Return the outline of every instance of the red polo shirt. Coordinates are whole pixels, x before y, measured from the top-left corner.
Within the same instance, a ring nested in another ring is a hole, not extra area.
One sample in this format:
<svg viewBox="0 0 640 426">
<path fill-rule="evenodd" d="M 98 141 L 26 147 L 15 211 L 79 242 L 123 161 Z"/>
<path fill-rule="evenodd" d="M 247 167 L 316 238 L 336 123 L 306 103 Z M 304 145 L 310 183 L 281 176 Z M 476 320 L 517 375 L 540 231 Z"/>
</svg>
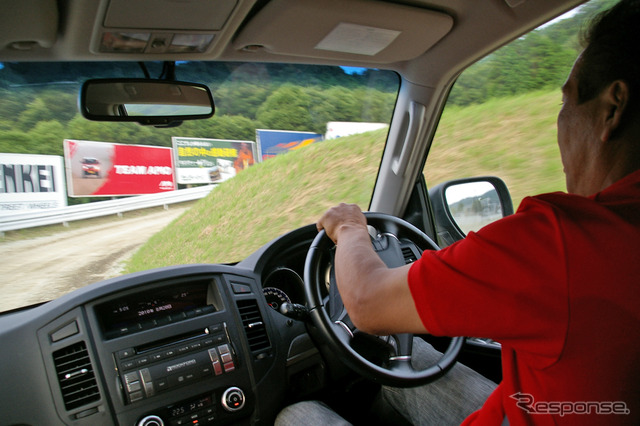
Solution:
<svg viewBox="0 0 640 426">
<path fill-rule="evenodd" d="M 640 424 L 640 170 L 620 180 L 603 191 L 588 198 L 562 193 L 545 194 L 524 199 L 516 213 L 468 235 L 465 239 L 437 252 L 426 252 L 409 270 L 409 284 L 417 309 L 426 328 L 434 335 L 487 337 L 502 343 L 503 381 L 481 409 L 466 420 L 470 424 L 500 424 L 506 414 L 511 424 Z"/>
</svg>

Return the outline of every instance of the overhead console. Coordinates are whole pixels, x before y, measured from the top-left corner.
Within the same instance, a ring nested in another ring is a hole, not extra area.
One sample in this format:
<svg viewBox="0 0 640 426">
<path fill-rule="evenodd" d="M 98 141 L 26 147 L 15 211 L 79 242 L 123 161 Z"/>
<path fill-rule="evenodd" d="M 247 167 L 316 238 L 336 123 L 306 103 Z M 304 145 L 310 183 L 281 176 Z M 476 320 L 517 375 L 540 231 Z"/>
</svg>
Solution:
<svg viewBox="0 0 640 426">
<path fill-rule="evenodd" d="M 111 53 L 122 54 L 143 53 L 151 55 L 156 54 L 183 54 L 187 53 L 200 54 L 213 52 L 218 44 L 223 46 L 225 41 L 229 39 L 253 5 L 256 0 L 210 0 L 188 1 L 156 0 L 138 0 L 134 2 L 126 0 L 102 0 L 98 12 L 92 39 L 91 51 L 98 54 L 107 54 Z"/>
</svg>

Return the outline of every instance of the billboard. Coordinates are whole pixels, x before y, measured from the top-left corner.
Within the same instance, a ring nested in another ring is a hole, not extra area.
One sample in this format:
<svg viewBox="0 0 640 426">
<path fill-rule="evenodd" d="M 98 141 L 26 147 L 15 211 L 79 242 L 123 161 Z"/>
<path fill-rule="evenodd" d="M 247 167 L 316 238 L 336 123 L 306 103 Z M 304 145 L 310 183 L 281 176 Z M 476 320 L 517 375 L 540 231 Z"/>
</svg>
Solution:
<svg viewBox="0 0 640 426">
<path fill-rule="evenodd" d="M 256 138 L 260 155 L 261 161 L 275 156 L 282 153 L 301 148 L 310 144 L 324 140 L 321 134 L 309 132 L 256 129 Z"/>
<path fill-rule="evenodd" d="M 137 195 L 171 191 L 176 189 L 171 148 L 139 145 L 133 145 L 88 141 L 69 140 L 65 139 L 64 146 L 68 192 L 71 197 Z"/>
<path fill-rule="evenodd" d="M 384 123 L 366 122 L 327 122 L 327 131 L 324 137 L 328 140 L 335 139 L 340 137 L 347 136 L 354 134 L 362 133 L 388 127 L 388 124 Z"/>
<path fill-rule="evenodd" d="M 18 154 L 2 154 L 0 156 L 0 215 L 31 211 L 65 207 L 67 202 L 64 183 L 63 164 L 62 157 L 58 156 Z"/>
<path fill-rule="evenodd" d="M 175 158 L 177 182 L 183 184 L 219 183 L 232 177 L 244 169 L 255 163 L 255 143 L 251 141 L 242 141 L 179 137 L 172 137 Z"/>
</svg>

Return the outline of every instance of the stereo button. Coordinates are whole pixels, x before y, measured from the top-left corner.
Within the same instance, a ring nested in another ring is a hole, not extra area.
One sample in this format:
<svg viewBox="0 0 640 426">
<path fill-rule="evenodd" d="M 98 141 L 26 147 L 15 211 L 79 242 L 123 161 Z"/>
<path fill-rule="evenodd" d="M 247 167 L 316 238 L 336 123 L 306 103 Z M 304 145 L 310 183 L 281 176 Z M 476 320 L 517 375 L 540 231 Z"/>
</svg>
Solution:
<svg viewBox="0 0 640 426">
<path fill-rule="evenodd" d="M 217 324 L 215 324 L 208 327 L 209 331 L 210 334 L 214 334 L 219 333 L 224 331 L 223 324 L 221 323 Z"/>
<path fill-rule="evenodd" d="M 127 385 L 127 387 L 130 383 L 137 382 L 139 381 L 139 377 L 137 372 L 132 372 L 124 375 L 125 381 Z"/>
<path fill-rule="evenodd" d="M 161 378 L 156 381 L 156 385 L 157 389 L 159 392 L 164 390 L 168 388 L 168 382 L 166 378 Z"/>
<path fill-rule="evenodd" d="M 133 348 L 129 348 L 121 350 L 117 353 L 117 357 L 121 359 L 127 358 L 132 356 L 136 353 L 135 352 Z"/>
<path fill-rule="evenodd" d="M 144 398 L 142 391 L 138 391 L 130 394 L 130 400 L 132 403 L 142 399 Z"/>
<path fill-rule="evenodd" d="M 133 381 L 135 382 L 127 383 L 127 389 L 129 393 L 134 393 L 132 392 L 140 391 L 142 388 L 140 381 Z"/>
<path fill-rule="evenodd" d="M 221 361 L 225 364 L 229 363 L 233 361 L 231 354 L 227 352 L 228 353 L 222 353 L 221 351 Z"/>
<path fill-rule="evenodd" d="M 121 366 L 123 370 L 127 370 L 131 369 L 135 367 L 135 362 L 131 360 L 129 361 L 125 361 L 121 363 Z"/>
<path fill-rule="evenodd" d="M 203 366 L 200 371 L 201 376 L 205 377 L 210 376 L 213 372 L 213 367 L 211 366 L 205 365 L 207 366 Z"/>
<path fill-rule="evenodd" d="M 218 361 L 214 361 L 212 364 L 216 376 L 220 375 L 223 373 L 221 363 Z"/>
<path fill-rule="evenodd" d="M 146 368 L 139 371 L 141 376 L 144 387 L 145 392 L 148 398 L 149 397 L 154 396 L 155 392 L 153 384 L 150 373 L 148 368 Z"/>
<path fill-rule="evenodd" d="M 180 374 L 175 374 L 167 377 L 168 385 L 169 388 L 173 388 L 179 386 L 183 384 L 185 380 L 184 375 Z"/>
</svg>

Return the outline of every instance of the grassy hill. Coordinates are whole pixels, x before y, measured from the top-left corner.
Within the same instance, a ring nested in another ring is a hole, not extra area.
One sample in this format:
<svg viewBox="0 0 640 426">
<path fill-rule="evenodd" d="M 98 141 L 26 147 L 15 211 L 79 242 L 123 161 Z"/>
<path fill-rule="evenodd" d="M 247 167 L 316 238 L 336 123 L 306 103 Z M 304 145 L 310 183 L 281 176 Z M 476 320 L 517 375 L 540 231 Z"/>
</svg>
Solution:
<svg viewBox="0 0 640 426">
<path fill-rule="evenodd" d="M 182 216 L 152 238 L 136 253 L 127 266 L 127 272 L 183 263 L 218 263 L 238 261 L 276 236 L 306 224 L 313 223 L 329 207 L 343 201 L 357 203 L 365 210 L 368 205 L 386 135 L 383 130 L 320 143 L 279 156 L 252 167 L 220 185 Z M 560 98 L 558 90 L 491 101 L 481 105 L 447 110 L 442 119 L 425 172 L 428 184 L 432 185 L 444 180 L 468 176 L 495 175 L 503 178 L 509 187 L 516 207 L 524 196 L 564 189 L 564 178 L 555 136 L 555 124 Z"/>
<path fill-rule="evenodd" d="M 561 94 L 559 90 L 543 92 L 535 92 L 509 98 L 494 99 L 483 104 L 462 108 L 456 107 L 445 110 L 424 171 L 428 186 L 447 180 L 469 176 L 494 175 L 503 179 L 509 187 L 515 208 L 525 196 L 541 193 L 565 190 L 565 180 L 556 139 L 556 119 L 560 108 Z"/>
</svg>

